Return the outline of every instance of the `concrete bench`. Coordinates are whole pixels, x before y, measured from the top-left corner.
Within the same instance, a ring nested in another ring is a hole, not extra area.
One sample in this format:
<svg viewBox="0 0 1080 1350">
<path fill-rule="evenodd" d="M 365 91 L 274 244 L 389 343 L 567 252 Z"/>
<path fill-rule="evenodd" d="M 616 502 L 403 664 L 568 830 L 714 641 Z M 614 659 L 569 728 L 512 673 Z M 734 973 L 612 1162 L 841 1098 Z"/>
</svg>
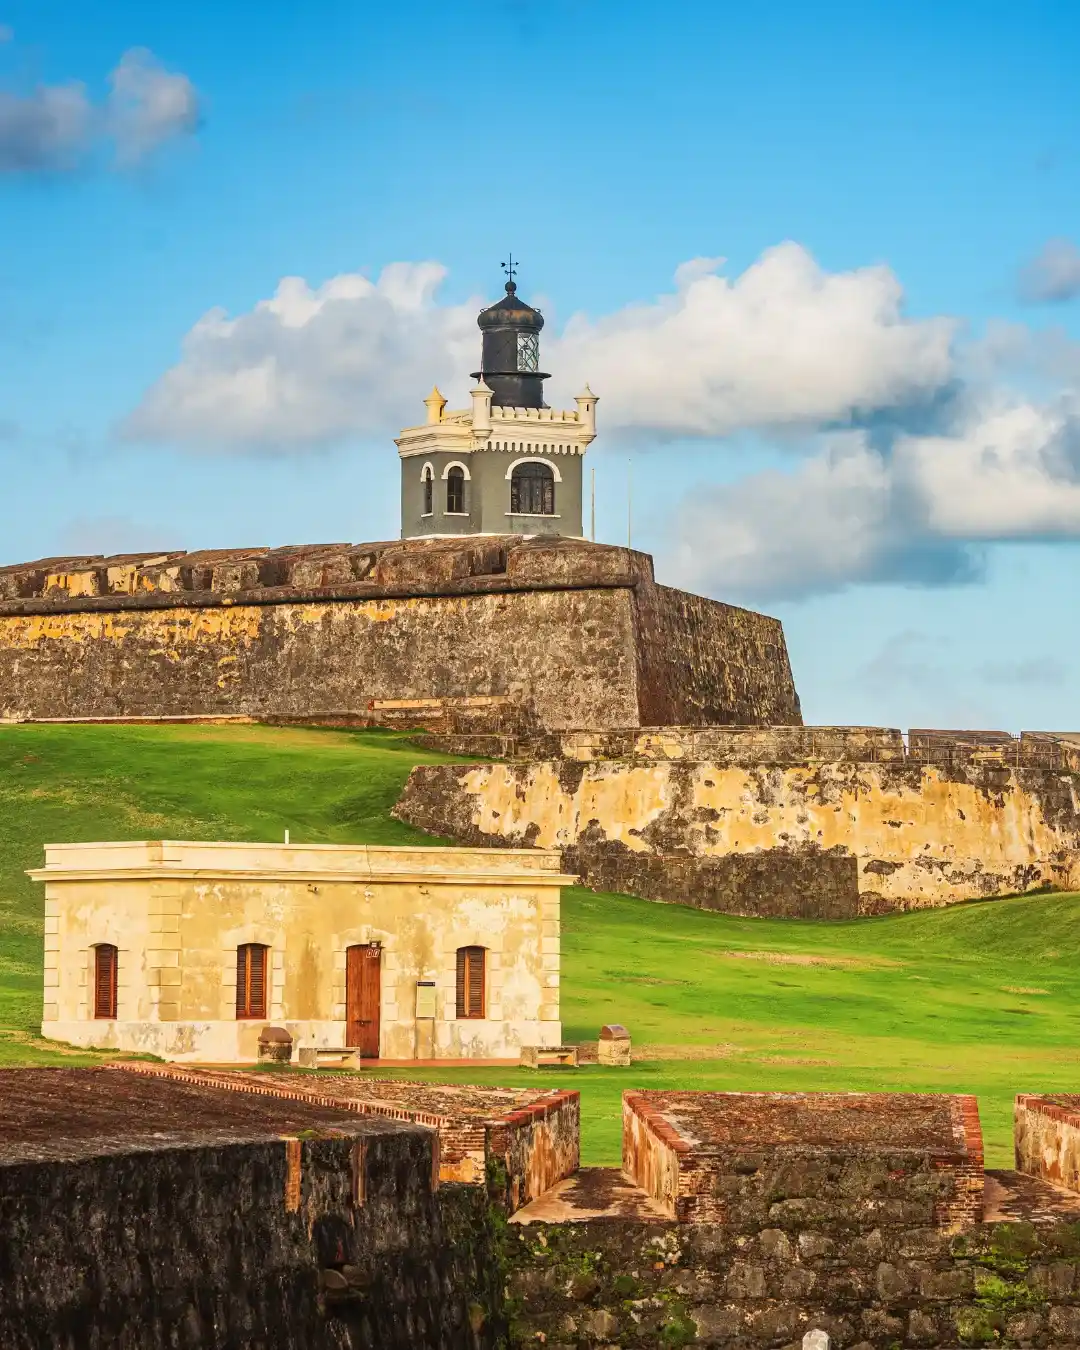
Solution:
<svg viewBox="0 0 1080 1350">
<path fill-rule="evenodd" d="M 323 1066 L 339 1067 L 354 1061 L 356 1057 L 356 1051 L 348 1048 L 300 1047 L 297 1053 L 297 1062 L 301 1067 L 316 1068 Z"/>
<path fill-rule="evenodd" d="M 520 1047 L 520 1065 L 524 1067 L 538 1068 L 543 1067 L 577 1067 L 578 1061 L 577 1046 L 559 1046 L 557 1047 Z"/>
</svg>

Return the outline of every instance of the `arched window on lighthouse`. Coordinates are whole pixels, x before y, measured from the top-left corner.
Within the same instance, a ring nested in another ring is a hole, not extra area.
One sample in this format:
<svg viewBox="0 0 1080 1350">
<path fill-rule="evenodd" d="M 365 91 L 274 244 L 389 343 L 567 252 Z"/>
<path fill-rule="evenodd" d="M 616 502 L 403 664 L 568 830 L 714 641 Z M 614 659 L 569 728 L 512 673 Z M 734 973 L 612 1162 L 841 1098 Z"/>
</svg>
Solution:
<svg viewBox="0 0 1080 1350">
<path fill-rule="evenodd" d="M 450 514 L 465 514 L 465 476 L 461 467 L 453 466 L 448 471 L 446 477 L 446 511 Z"/>
<path fill-rule="evenodd" d="M 422 515 L 429 515 L 433 514 L 433 485 L 434 473 L 431 463 L 426 463 L 423 468 L 421 476 L 422 486 Z"/>
<path fill-rule="evenodd" d="M 537 461 L 530 461 L 515 467 L 510 480 L 511 496 L 510 510 L 512 514 L 551 515 L 555 514 L 555 479 L 550 465 Z"/>
</svg>

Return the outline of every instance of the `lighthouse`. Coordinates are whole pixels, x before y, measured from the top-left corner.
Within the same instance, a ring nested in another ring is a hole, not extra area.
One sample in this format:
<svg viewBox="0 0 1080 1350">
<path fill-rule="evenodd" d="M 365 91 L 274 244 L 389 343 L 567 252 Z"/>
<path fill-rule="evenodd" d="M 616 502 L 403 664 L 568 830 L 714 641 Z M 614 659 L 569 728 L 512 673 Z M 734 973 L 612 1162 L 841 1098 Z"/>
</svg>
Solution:
<svg viewBox="0 0 1080 1350">
<path fill-rule="evenodd" d="M 474 534 L 510 534 L 582 537 L 583 458 L 596 433 L 596 397 L 587 386 L 576 398 L 573 410 L 554 410 L 545 403 L 540 347 L 544 316 L 518 296 L 511 264 L 503 298 L 480 312 L 477 322 L 482 334 L 480 368 L 472 373 L 469 409 L 451 411 L 437 387 L 425 399 L 425 423 L 403 430 L 396 440 L 401 462 L 401 530 L 402 538 Z"/>
</svg>

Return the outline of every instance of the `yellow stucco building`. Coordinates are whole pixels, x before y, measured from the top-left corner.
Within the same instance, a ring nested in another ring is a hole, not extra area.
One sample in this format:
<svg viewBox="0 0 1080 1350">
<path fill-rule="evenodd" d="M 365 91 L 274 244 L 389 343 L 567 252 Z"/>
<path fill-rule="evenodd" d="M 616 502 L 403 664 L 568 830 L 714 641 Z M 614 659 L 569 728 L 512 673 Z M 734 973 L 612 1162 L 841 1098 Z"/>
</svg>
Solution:
<svg viewBox="0 0 1080 1350">
<path fill-rule="evenodd" d="M 45 846 L 46 866 L 29 874 L 46 885 L 43 1035 L 77 1045 L 150 1052 L 167 1059 L 223 1063 L 256 1061 L 260 1033 L 269 1025 L 289 1031 L 295 1049 L 353 1047 L 364 1057 L 517 1059 L 520 1047 L 559 1045 L 560 888 L 575 879 L 560 872 L 558 853 L 535 850 L 288 845 L 154 841 Z"/>
</svg>

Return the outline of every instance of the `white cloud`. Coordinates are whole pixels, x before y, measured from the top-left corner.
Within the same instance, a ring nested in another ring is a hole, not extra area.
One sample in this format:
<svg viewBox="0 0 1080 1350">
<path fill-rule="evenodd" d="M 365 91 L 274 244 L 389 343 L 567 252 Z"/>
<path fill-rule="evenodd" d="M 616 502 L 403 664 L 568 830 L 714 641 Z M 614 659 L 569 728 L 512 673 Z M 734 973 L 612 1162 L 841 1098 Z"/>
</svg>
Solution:
<svg viewBox="0 0 1080 1350">
<path fill-rule="evenodd" d="M 194 87 L 187 75 L 167 71 L 152 53 L 141 47 L 127 50 L 109 77 L 111 88 L 108 105 L 109 128 L 116 144 L 118 159 L 125 164 L 137 163 L 166 141 L 196 131 L 199 121 L 199 101 Z"/>
<path fill-rule="evenodd" d="M 111 91 L 105 106 L 92 104 L 82 83 L 41 85 L 24 96 L 0 90 L 0 173 L 60 172 L 78 168 L 92 158 L 96 148 L 112 140 L 118 165 L 132 166 L 169 139 L 194 131 L 198 122 L 198 102 L 194 87 L 185 75 L 167 72 L 149 51 L 134 48 L 124 54 L 109 76 Z"/>
<path fill-rule="evenodd" d="M 1031 302 L 1061 302 L 1080 296 L 1080 249 L 1069 239 L 1060 237 L 1049 240 L 1035 258 L 1021 271 L 1019 282 L 1020 297 Z"/>
<path fill-rule="evenodd" d="M 790 472 L 770 471 L 749 476 L 728 487 L 702 488 L 687 498 L 673 525 L 670 555 L 681 584 L 751 597 L 804 594 L 864 581 L 939 583 L 970 579 L 980 574 L 979 542 L 1040 538 L 1080 539 L 1080 414 L 1067 399 L 1044 407 L 1025 402 L 968 404 L 949 433 L 931 436 L 895 435 L 879 447 L 865 431 L 829 437 L 818 451 Z"/>
<path fill-rule="evenodd" d="M 716 436 L 744 426 L 809 426 L 931 399 L 952 377 L 953 320 L 904 320 L 899 283 L 886 267 L 826 274 L 798 244 L 773 248 L 733 282 L 716 274 L 717 259 L 698 259 L 678 268 L 675 291 L 648 304 L 629 307 L 596 322 L 574 317 L 561 337 L 545 331 L 543 364 L 558 373 L 553 401 L 568 398 L 587 379 L 603 398 L 604 432 L 635 429 L 670 435 Z M 154 386 L 127 426 L 135 434 L 188 443 L 297 449 L 354 433 L 393 431 L 417 415 L 418 401 L 433 379 L 457 383 L 478 362 L 477 302 L 452 308 L 435 303 L 444 268 L 434 263 L 387 266 L 376 283 L 345 273 L 313 291 L 302 279 L 287 278 L 274 297 L 235 319 L 212 310 L 188 333 L 180 362 Z"/>
<path fill-rule="evenodd" d="M 949 436 L 900 438 L 894 449 L 894 472 L 924 505 L 927 532 L 950 538 L 1009 539 L 1024 537 L 1080 537 L 1080 413 L 1067 401 L 1048 406 L 1023 403 L 987 410 Z"/>
<path fill-rule="evenodd" d="M 188 443 L 197 447 L 305 449 L 354 433 L 395 431 L 412 409 L 414 421 L 433 380 L 454 381 L 478 359 L 479 335 L 475 323 L 478 301 L 455 307 L 436 306 L 433 298 L 446 272 L 438 263 L 390 264 L 374 282 L 358 274 L 344 274 L 313 290 L 302 278 L 284 278 L 272 299 L 259 302 L 252 311 L 232 320 L 220 309 L 205 314 L 186 337 L 180 362 L 158 381 L 124 426 L 128 435 Z"/>
<path fill-rule="evenodd" d="M 62 170 L 74 166 L 88 145 L 92 136 L 93 112 L 82 84 L 72 83 L 58 86 L 40 86 L 28 95 L 22 97 L 0 91 L 0 172 L 25 172 Z"/>
<path fill-rule="evenodd" d="M 750 426 L 800 426 L 846 420 L 855 414 L 900 406 L 932 397 L 953 375 L 951 348 L 956 326 L 950 318 L 904 319 L 900 283 L 887 267 L 878 266 L 837 273 L 825 273 L 802 246 L 789 242 L 770 249 L 734 281 L 717 273 L 717 259 L 699 259 L 678 269 L 675 291 L 649 304 L 629 307 L 596 322 L 573 318 L 550 358 L 578 381 L 586 379 L 604 399 L 605 428 L 630 427 L 680 435 L 715 436 Z"/>
</svg>

